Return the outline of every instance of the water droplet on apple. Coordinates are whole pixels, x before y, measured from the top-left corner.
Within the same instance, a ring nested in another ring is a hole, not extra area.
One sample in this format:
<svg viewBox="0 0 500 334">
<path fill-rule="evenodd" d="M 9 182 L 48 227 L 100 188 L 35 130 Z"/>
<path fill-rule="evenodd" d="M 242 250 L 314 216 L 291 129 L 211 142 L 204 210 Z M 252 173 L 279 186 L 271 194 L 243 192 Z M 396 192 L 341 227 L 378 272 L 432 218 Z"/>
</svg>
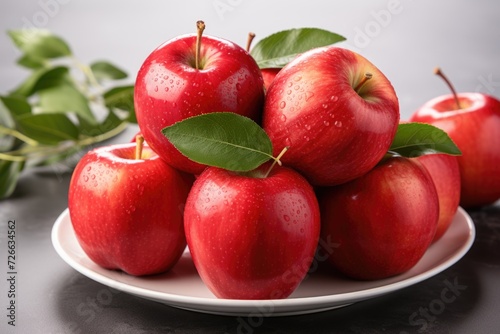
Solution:
<svg viewBox="0 0 500 334">
<path fill-rule="evenodd" d="M 340 121 L 335 121 L 334 125 L 335 123 L 335 127 L 336 126 L 340 128 L 341 126 L 342 128 L 342 122 Z"/>
<path fill-rule="evenodd" d="M 158 86 L 155 86 L 154 91 L 157 92 L 158 92 Z"/>
<path fill-rule="evenodd" d="M 323 123 L 325 126 L 329 126 L 331 124 L 329 122 L 325 120 Z"/>
<path fill-rule="evenodd" d="M 327 109 L 329 107 L 328 104 L 324 103 L 323 105 L 322 103 L 322 107 L 325 109 Z"/>
<path fill-rule="evenodd" d="M 288 85 L 288 87 L 292 87 L 293 86 L 293 82 L 289 82 Z"/>
<path fill-rule="evenodd" d="M 154 80 L 156 83 L 158 80 L 157 76 Z"/>
<path fill-rule="evenodd" d="M 294 88 L 294 90 L 298 91 L 300 88 L 299 84 L 298 86 L 297 84 Z"/>
<path fill-rule="evenodd" d="M 298 82 L 299 81 L 303 78 L 299 75 L 300 76 L 296 76 L 294 79 L 294 81 Z"/>
<path fill-rule="evenodd" d="M 88 182 L 89 178 L 87 175 L 84 175 L 83 178 L 85 182 Z"/>
<path fill-rule="evenodd" d="M 285 142 L 287 146 L 291 146 L 292 142 L 291 142 L 290 138 L 287 137 L 285 140 Z"/>
<path fill-rule="evenodd" d="M 311 139 L 307 136 L 305 136 L 303 137 L 305 141 L 309 141 Z"/>
<path fill-rule="evenodd" d="M 88 166 L 87 169 L 87 171 L 91 171 L 92 167 L 90 166 Z"/>
<path fill-rule="evenodd" d="M 338 101 L 338 96 L 331 95 L 333 96 L 330 97 L 330 101 L 334 102 Z"/>
<path fill-rule="evenodd" d="M 301 227 L 300 232 L 300 233 L 304 233 L 305 232 L 303 227 L 302 229 Z"/>
<path fill-rule="evenodd" d="M 286 102 L 285 101 L 281 101 L 279 105 L 280 108 L 282 109 L 286 107 Z M 286 120 L 286 117 L 285 118 Z"/>
<path fill-rule="evenodd" d="M 229 84 L 233 84 L 234 82 L 234 80 L 231 76 L 228 80 L 228 81 Z"/>
<path fill-rule="evenodd" d="M 288 90 L 287 93 L 289 96 L 292 92 L 292 90 Z"/>
<path fill-rule="evenodd" d="M 165 87 L 164 90 L 166 92 L 170 91 L 169 90 L 169 87 Z"/>
<path fill-rule="evenodd" d="M 91 177 L 92 180 L 95 180 L 96 177 L 95 174 L 92 174 Z"/>
<path fill-rule="evenodd" d="M 283 218 L 286 222 L 289 222 L 290 221 L 290 217 L 288 215 L 284 215 Z"/>
<path fill-rule="evenodd" d="M 210 202 L 210 198 L 207 197 L 205 200 L 206 203 L 209 203 Z"/>
<path fill-rule="evenodd" d="M 169 78 L 168 74 L 167 76 L 166 74 L 163 78 L 164 80 L 168 80 Z"/>
<path fill-rule="evenodd" d="M 200 91 L 198 93 L 199 96 L 204 96 L 204 93 Z"/>
<path fill-rule="evenodd" d="M 311 128 L 312 127 L 308 124 L 305 125 L 306 130 L 310 130 Z"/>
<path fill-rule="evenodd" d="M 314 95 L 314 93 L 312 92 L 306 92 L 305 95 L 305 100 L 307 101 L 313 97 Z"/>
</svg>

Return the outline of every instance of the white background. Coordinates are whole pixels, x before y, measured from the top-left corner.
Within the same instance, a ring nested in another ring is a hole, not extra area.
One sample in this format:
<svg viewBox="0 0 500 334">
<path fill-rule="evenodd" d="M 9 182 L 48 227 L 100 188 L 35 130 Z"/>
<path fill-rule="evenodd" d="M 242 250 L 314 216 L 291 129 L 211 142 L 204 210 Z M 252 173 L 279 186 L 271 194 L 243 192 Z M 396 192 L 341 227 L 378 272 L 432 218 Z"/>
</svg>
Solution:
<svg viewBox="0 0 500 334">
<path fill-rule="evenodd" d="M 178 35 L 195 32 L 195 21 L 202 18 L 207 26 L 205 33 L 228 39 L 244 46 L 248 31 L 256 32 L 258 39 L 281 30 L 300 27 L 318 27 L 338 33 L 348 38 L 341 45 L 359 52 L 381 69 L 392 82 L 400 99 L 402 119 L 406 119 L 415 109 L 431 98 L 449 92 L 442 81 L 433 75 L 433 68 L 439 65 L 455 84 L 458 91 L 479 91 L 500 97 L 500 2 L 485 0 L 476 1 L 454 0 L 433 1 L 389 0 L 366 1 L 230 0 L 163 1 L 157 0 L 130 1 L 118 0 L 1 0 L 0 8 L 0 94 L 5 94 L 25 78 L 28 72 L 15 66 L 15 61 L 19 54 L 6 35 L 6 30 L 32 26 L 49 29 L 66 40 L 77 57 L 86 62 L 102 59 L 110 60 L 127 71 L 132 82 L 143 60 L 159 44 Z"/>
</svg>

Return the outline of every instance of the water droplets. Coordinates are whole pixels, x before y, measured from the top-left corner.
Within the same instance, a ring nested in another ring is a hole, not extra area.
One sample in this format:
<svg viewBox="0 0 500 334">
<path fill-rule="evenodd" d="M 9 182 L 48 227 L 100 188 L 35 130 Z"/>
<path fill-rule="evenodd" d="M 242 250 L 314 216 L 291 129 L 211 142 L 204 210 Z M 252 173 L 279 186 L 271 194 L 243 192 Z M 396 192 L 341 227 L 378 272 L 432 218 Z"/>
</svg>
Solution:
<svg viewBox="0 0 500 334">
<path fill-rule="evenodd" d="M 286 107 L 286 102 L 285 101 L 281 101 L 279 104 L 279 106 L 282 110 L 283 109 Z"/>
<path fill-rule="evenodd" d="M 335 121 L 334 125 L 339 128 L 342 127 L 342 122 L 338 120 L 336 121 Z"/>
<path fill-rule="evenodd" d="M 284 215 L 283 218 L 286 222 L 289 222 L 290 221 L 290 217 L 288 215 Z"/>
<path fill-rule="evenodd" d="M 83 178 L 84 182 L 88 182 L 89 181 L 89 177 L 86 175 L 84 175 Z"/>
<path fill-rule="evenodd" d="M 330 122 L 326 120 L 324 122 L 323 120 L 323 124 L 326 126 L 329 126 L 330 124 Z"/>
<path fill-rule="evenodd" d="M 330 97 L 330 101 L 333 102 L 337 102 L 338 100 L 338 96 L 333 95 Z"/>
</svg>

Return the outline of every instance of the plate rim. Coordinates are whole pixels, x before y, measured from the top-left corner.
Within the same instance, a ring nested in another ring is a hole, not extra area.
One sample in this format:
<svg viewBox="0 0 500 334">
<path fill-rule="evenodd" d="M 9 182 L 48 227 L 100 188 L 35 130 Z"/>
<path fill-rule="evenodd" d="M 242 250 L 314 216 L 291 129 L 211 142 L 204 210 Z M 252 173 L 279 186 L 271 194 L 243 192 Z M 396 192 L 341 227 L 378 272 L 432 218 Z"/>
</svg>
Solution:
<svg viewBox="0 0 500 334">
<path fill-rule="evenodd" d="M 265 307 L 271 308 L 272 312 L 260 312 L 267 316 L 275 316 L 314 313 L 346 306 L 361 301 L 377 297 L 411 286 L 434 276 L 450 267 L 457 262 L 469 251 L 475 239 L 476 230 L 473 220 L 462 207 L 457 208 L 452 224 L 458 214 L 464 219 L 468 229 L 468 236 L 465 243 L 460 246 L 451 256 L 432 268 L 416 275 L 384 285 L 348 292 L 307 297 L 291 297 L 284 299 L 254 300 L 225 299 L 180 295 L 148 289 L 112 279 L 83 265 L 71 257 L 64 247 L 59 237 L 64 223 L 71 224 L 68 207 L 59 215 L 52 228 L 51 235 L 51 240 L 54 248 L 60 257 L 72 268 L 88 278 L 114 289 L 127 293 L 182 309 L 198 312 L 232 316 L 249 314 L 254 310 L 261 310 Z M 303 306 L 302 310 L 297 311 L 296 306 Z M 83 256 L 87 257 L 83 251 Z"/>
</svg>

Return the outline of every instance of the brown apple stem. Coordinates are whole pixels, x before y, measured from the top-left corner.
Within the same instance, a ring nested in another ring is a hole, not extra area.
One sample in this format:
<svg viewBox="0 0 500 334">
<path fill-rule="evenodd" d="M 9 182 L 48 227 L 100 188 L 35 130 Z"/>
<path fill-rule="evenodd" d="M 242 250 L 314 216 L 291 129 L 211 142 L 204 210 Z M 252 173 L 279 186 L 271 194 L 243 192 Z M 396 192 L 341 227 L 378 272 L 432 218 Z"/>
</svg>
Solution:
<svg viewBox="0 0 500 334">
<path fill-rule="evenodd" d="M 268 178 L 267 177 L 277 162 L 281 167 L 282 163 L 280 160 L 280 159 L 286 152 L 289 148 L 288 146 L 286 147 L 283 148 L 283 149 L 277 157 L 276 157 L 271 165 L 267 171 L 264 175 L 264 178 Z"/>
<path fill-rule="evenodd" d="M 357 85 L 354 89 L 356 92 L 360 92 L 359 91 L 364 84 L 374 76 L 371 73 L 367 72 L 366 72 L 364 77 L 362 79 Z"/>
<path fill-rule="evenodd" d="M 435 74 L 441 77 L 445 82 L 451 91 L 454 97 L 454 99 L 458 109 L 462 109 L 459 101 L 458 96 L 454 87 L 450 81 L 444 74 L 439 67 L 436 67 L 434 70 L 434 74 Z"/>
<path fill-rule="evenodd" d="M 249 31 L 246 47 L 246 51 L 249 52 L 250 52 L 250 50 L 252 42 L 256 35 L 254 34 L 256 33 L 250 32 Z"/>
<path fill-rule="evenodd" d="M 136 145 L 135 156 L 135 160 L 141 160 L 142 158 L 142 154 L 144 141 L 144 137 L 140 134 L 139 133 L 136 137 Z"/>
<path fill-rule="evenodd" d="M 205 29 L 205 23 L 200 20 L 196 22 L 197 28 L 197 38 L 196 42 L 195 61 L 195 65 L 196 69 L 200 69 L 200 63 L 199 58 L 200 60 L 201 46 L 201 41 L 204 29 Z"/>
</svg>

